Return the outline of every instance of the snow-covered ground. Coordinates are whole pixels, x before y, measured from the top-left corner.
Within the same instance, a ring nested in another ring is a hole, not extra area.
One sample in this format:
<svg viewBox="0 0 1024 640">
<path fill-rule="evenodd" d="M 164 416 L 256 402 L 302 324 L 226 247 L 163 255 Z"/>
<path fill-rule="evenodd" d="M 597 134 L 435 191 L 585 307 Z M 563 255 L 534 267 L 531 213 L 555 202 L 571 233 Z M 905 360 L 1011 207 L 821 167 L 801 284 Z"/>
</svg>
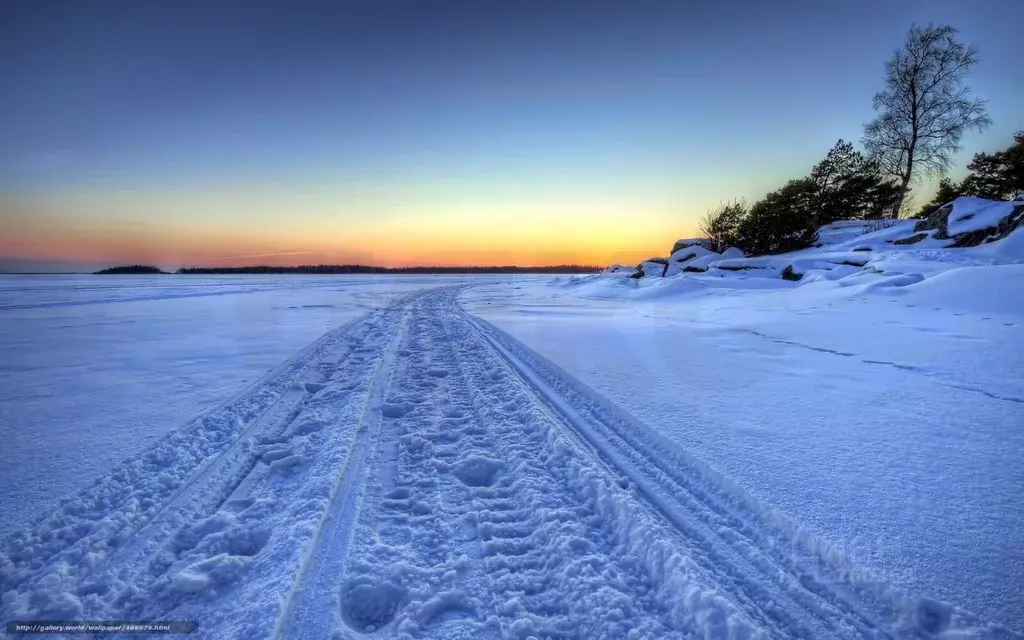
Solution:
<svg viewBox="0 0 1024 640">
<path fill-rule="evenodd" d="M 1024 290 L 1024 267 L 1015 267 L 1016 291 L 982 296 L 975 304 L 936 293 L 937 286 L 901 295 L 849 296 L 847 291 L 803 289 L 716 291 L 699 297 L 643 302 L 578 298 L 564 289 L 523 285 L 511 298 L 504 287 L 480 287 L 464 293 L 466 308 L 522 341 L 582 382 L 747 489 L 765 503 L 848 555 L 858 566 L 908 590 L 960 604 L 1019 629 L 1024 628 L 1024 430 L 1024 314 L 1003 312 L 1003 302 L 1018 303 Z M 985 287 L 983 282 L 948 277 L 953 285 Z"/>
<path fill-rule="evenodd" d="M 0 276 L 0 443 L 6 463 L 0 466 L 0 539 L 30 524 L 65 495 L 88 486 L 122 460 L 147 448 L 160 436 L 220 402 L 281 363 L 328 330 L 386 302 L 391 296 L 438 282 L 425 277 L 333 277 L 21 276 Z"/>
<path fill-rule="evenodd" d="M 710 271 L 636 280 L 617 273 L 583 277 L 399 278 L 53 279 L 2 279 L 0 339 L 4 354 L 3 447 L 21 447 L 2 480 L 30 486 L 55 473 L 60 487 L 16 498 L 29 515 L 0 512 L 11 535 L 0 543 L 0 619 L 196 619 L 204 638 L 1019 638 L 1024 630 L 1024 330 L 1024 267 L 1011 259 L 1020 234 L 964 251 L 925 246 L 885 250 L 876 236 L 871 252 L 841 246 L 864 232 L 842 228 L 822 247 L 799 255 L 800 282 L 778 279 L 779 268 Z M 62 456 L 47 472 L 34 469 L 43 453 Z M 866 266 L 841 264 L 851 252 Z"/>
<path fill-rule="evenodd" d="M 990 620 L 1024 631 L 1024 391 L 1024 227 L 994 243 L 958 249 L 943 248 L 951 241 L 932 238 L 906 246 L 889 242 L 913 234 L 914 220 L 874 231 L 864 222 L 844 222 L 824 228 L 819 247 L 780 256 L 729 259 L 696 247 L 675 252 L 666 271 L 677 276 L 631 278 L 623 271 L 530 284 L 474 287 L 462 294 L 465 308 L 523 342 L 586 385 L 745 488 L 771 508 L 875 576 L 904 590 L 960 604 Z M 950 234 L 992 227 L 1012 212 L 1013 204 L 963 198 L 950 211 Z M 778 277 L 788 267 L 802 278 L 795 283 Z M 686 265 L 696 265 L 702 272 L 683 273 Z"/>
</svg>

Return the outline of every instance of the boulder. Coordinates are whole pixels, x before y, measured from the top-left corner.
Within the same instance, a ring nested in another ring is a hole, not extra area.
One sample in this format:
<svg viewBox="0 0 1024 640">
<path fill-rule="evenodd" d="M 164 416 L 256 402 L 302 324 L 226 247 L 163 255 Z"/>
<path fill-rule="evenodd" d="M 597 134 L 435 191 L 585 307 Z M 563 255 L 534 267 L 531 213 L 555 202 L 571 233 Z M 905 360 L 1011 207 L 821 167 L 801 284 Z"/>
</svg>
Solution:
<svg viewBox="0 0 1024 640">
<path fill-rule="evenodd" d="M 696 258 L 700 258 L 709 255 L 720 257 L 720 255 L 700 245 L 691 245 L 674 252 L 669 259 L 670 262 L 685 262 Z"/>
<path fill-rule="evenodd" d="M 704 238 L 689 238 L 687 239 L 680 239 L 675 242 L 670 253 L 674 254 L 683 249 L 694 246 L 699 246 L 707 250 L 713 250 L 713 244 L 711 240 Z"/>
<path fill-rule="evenodd" d="M 1018 228 L 1024 225 L 1024 203 L 1014 207 L 1010 214 L 1000 220 L 995 226 L 968 232 L 955 236 L 954 247 L 968 247 L 998 240 L 1007 236 Z"/>
<path fill-rule="evenodd" d="M 953 208 L 953 203 L 951 202 L 943 205 L 934 211 L 925 218 L 920 220 L 915 224 L 914 229 L 915 234 L 931 230 L 938 230 L 934 237 L 942 239 L 948 238 L 947 233 L 947 222 L 949 214 Z"/>
<path fill-rule="evenodd" d="M 923 233 L 931 230 L 935 231 L 933 237 L 939 239 L 953 239 L 953 247 L 966 247 L 994 241 L 1005 237 L 1024 223 L 1024 204 L 1012 206 L 1016 201 L 1005 202 L 987 201 L 977 198 L 967 198 L 961 197 L 940 207 L 928 216 L 915 224 L 914 229 L 915 234 L 907 238 L 892 240 L 893 244 L 907 244 L 917 242 L 924 237 Z M 975 219 L 976 211 L 987 211 L 989 215 L 976 218 L 979 221 L 986 220 L 974 228 L 958 233 L 951 233 L 950 223 L 964 227 L 963 223 Z M 998 206 L 997 213 L 998 220 L 992 217 L 993 206 Z M 1004 207 L 1006 216 L 1002 213 Z M 951 222 L 950 217 L 956 218 Z"/>
<path fill-rule="evenodd" d="M 682 270 L 689 272 L 703 272 L 707 271 L 710 265 L 722 260 L 724 256 L 709 252 L 708 254 L 697 258 L 687 262 Z"/>
<path fill-rule="evenodd" d="M 661 258 L 652 258 L 642 262 L 639 268 L 642 272 L 642 276 L 652 276 L 663 277 L 668 267 L 668 260 Z"/>
</svg>

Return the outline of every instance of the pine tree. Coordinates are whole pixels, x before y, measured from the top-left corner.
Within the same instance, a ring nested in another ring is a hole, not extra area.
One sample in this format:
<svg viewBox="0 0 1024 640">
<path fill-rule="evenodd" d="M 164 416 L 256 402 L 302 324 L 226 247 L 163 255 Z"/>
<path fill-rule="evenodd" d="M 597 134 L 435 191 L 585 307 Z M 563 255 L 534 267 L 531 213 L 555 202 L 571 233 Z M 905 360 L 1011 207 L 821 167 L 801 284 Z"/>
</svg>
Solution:
<svg viewBox="0 0 1024 640">
<path fill-rule="evenodd" d="M 818 192 L 814 206 L 815 220 L 819 226 L 841 219 L 881 218 L 885 211 L 893 206 L 899 193 L 898 185 L 883 176 L 877 162 L 854 149 L 853 143 L 840 139 L 821 162 L 812 169 L 810 180 L 817 184 Z"/>
<path fill-rule="evenodd" d="M 990 154 L 982 152 L 975 154 L 968 168 L 970 172 L 963 182 L 963 193 L 995 200 L 1011 199 L 1024 191 L 1024 131 L 1018 131 L 1014 137 L 1014 144 L 1007 149 Z"/>
<path fill-rule="evenodd" d="M 812 179 L 791 180 L 777 191 L 770 193 L 753 205 L 738 228 L 738 246 L 750 255 L 762 255 L 787 252 L 809 247 L 817 238 L 817 229 L 812 211 L 819 187 Z"/>
</svg>

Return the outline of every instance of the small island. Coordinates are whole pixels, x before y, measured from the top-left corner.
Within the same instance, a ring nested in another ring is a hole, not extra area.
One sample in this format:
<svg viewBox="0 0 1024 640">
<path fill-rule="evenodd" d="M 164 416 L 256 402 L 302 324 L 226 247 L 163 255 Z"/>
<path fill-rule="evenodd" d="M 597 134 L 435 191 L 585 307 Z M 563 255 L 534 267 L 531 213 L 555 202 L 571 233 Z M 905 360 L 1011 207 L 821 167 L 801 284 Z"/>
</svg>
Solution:
<svg viewBox="0 0 1024 640">
<path fill-rule="evenodd" d="M 126 265 L 122 266 L 116 266 L 103 269 L 95 272 L 98 275 L 142 274 L 164 274 L 167 273 L 155 266 L 149 265 Z"/>
</svg>

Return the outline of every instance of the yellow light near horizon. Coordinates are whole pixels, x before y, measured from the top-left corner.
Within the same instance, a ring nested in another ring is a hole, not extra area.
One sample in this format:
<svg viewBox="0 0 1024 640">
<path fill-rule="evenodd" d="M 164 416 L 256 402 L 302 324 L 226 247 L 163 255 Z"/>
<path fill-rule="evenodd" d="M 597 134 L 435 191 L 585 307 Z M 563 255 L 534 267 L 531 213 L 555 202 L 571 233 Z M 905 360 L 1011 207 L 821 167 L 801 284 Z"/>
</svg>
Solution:
<svg viewBox="0 0 1024 640">
<path fill-rule="evenodd" d="M 380 203 L 361 199 L 356 207 L 351 201 L 321 193 L 291 198 L 282 193 L 174 194 L 159 198 L 155 192 L 48 196 L 17 201 L 1 200 L 0 253 L 36 258 L 159 262 L 163 264 L 252 264 L 255 258 L 275 259 L 275 263 L 358 262 L 388 266 L 418 264 L 470 265 L 517 264 L 528 266 L 563 263 L 603 264 L 636 261 L 665 252 L 673 238 L 683 233 L 669 202 L 638 199 L 629 202 L 553 193 L 501 199 L 476 190 L 460 198 L 448 197 L 400 203 L 395 197 Z"/>
</svg>

